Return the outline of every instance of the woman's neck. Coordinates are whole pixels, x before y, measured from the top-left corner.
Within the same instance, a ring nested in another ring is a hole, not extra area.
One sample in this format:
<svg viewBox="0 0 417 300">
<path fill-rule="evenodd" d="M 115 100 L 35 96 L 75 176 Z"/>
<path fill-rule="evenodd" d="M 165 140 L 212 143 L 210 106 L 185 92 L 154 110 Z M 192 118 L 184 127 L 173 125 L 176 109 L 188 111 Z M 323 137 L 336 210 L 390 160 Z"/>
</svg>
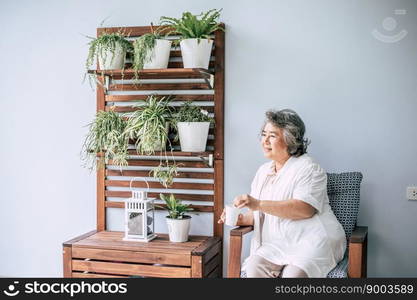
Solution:
<svg viewBox="0 0 417 300">
<path fill-rule="evenodd" d="M 281 158 L 276 159 L 275 162 L 275 169 L 277 173 L 280 169 L 281 169 L 291 156 L 289 155 L 287 155 Z"/>
</svg>

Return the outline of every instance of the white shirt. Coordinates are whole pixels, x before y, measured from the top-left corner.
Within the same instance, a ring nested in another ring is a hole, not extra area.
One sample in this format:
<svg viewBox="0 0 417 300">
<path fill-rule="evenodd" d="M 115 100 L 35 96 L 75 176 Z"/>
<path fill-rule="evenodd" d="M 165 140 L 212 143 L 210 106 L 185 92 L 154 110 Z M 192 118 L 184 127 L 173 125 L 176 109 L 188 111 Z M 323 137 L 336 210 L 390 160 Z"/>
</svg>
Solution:
<svg viewBox="0 0 417 300">
<path fill-rule="evenodd" d="M 345 232 L 333 213 L 329 204 L 327 193 L 327 174 L 312 158 L 305 154 L 299 157 L 290 157 L 279 171 L 275 172 L 275 161 L 263 164 L 258 170 L 252 183 L 251 190 L 251 196 L 260 200 L 266 200 L 281 201 L 291 199 L 301 200 L 316 208 L 317 212 L 312 218 L 297 220 L 285 219 L 265 213 L 254 211 L 254 233 L 251 245 L 251 255 L 256 254 L 277 265 L 294 265 L 305 271 L 309 277 L 325 277 L 337 264 L 343 258 L 346 248 L 346 241 Z"/>
</svg>

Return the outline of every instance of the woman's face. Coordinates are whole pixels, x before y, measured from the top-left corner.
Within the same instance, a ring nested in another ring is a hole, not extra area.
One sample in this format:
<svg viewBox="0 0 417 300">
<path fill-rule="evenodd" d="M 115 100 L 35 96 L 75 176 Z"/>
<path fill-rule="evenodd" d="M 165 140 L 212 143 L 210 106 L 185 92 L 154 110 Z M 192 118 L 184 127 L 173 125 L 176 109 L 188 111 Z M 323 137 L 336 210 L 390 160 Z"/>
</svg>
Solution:
<svg viewBox="0 0 417 300">
<path fill-rule="evenodd" d="M 262 132 L 261 144 L 264 152 L 264 156 L 269 159 L 278 161 L 283 158 L 288 156 L 287 148 L 287 144 L 285 142 L 283 135 L 283 129 L 279 128 L 268 122 L 265 126 Z"/>
</svg>

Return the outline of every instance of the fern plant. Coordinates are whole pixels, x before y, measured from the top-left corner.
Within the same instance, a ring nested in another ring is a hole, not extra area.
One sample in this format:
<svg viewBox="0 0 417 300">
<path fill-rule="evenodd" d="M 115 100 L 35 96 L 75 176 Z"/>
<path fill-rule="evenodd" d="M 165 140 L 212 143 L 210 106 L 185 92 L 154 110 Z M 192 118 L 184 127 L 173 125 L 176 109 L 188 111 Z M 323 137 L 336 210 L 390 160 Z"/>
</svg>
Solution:
<svg viewBox="0 0 417 300">
<path fill-rule="evenodd" d="M 168 105 L 169 98 L 163 97 L 159 99 L 155 95 L 151 95 L 147 98 L 145 106 L 135 105 L 138 109 L 129 117 L 127 126 L 124 133 L 131 139 L 136 139 L 135 144 L 138 155 L 139 154 L 151 155 L 155 153 L 155 148 L 161 147 L 165 150 L 165 145 L 168 138 L 167 125 L 170 117 L 171 111 Z"/>
<path fill-rule="evenodd" d="M 194 209 L 190 208 L 188 204 L 183 204 L 182 205 L 181 200 L 176 199 L 176 198 L 172 193 L 171 195 L 167 196 L 161 193 L 160 195 L 160 199 L 166 202 L 166 208 L 168 211 L 169 218 L 174 219 L 182 219 L 187 216 L 184 214 L 186 213 L 193 210 Z"/>
<path fill-rule="evenodd" d="M 85 139 L 83 146 L 83 154 L 82 158 L 90 169 L 99 168 L 112 159 L 115 165 L 122 166 L 128 166 L 128 138 L 124 133 L 127 123 L 122 116 L 112 110 L 110 111 L 99 111 L 96 116 L 93 122 L 89 124 L 89 131 Z M 97 156 L 100 152 L 101 156 Z"/>
<path fill-rule="evenodd" d="M 220 15 L 221 10 L 212 9 L 204 13 L 198 15 L 194 15 L 189 12 L 184 12 L 181 18 L 179 19 L 171 17 L 161 16 L 160 21 L 161 25 L 166 25 L 171 27 L 174 29 L 170 33 L 174 32 L 180 34 L 182 39 L 188 39 L 195 38 L 199 40 L 202 39 L 210 39 L 210 34 L 217 30 L 224 30 L 218 22 Z"/>
</svg>

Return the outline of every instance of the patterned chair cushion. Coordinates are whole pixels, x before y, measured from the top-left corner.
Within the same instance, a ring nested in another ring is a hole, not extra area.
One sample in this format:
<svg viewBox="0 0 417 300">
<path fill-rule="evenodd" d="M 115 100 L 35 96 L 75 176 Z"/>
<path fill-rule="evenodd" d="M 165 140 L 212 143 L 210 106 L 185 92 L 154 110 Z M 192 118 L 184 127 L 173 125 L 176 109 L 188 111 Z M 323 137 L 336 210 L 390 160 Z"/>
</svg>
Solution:
<svg viewBox="0 0 417 300">
<path fill-rule="evenodd" d="M 327 278 L 347 278 L 348 276 L 348 257 L 347 252 L 342 260 L 340 261 L 335 268 L 328 273 Z"/>
<path fill-rule="evenodd" d="M 346 234 L 346 238 L 349 239 L 356 225 L 359 208 L 360 194 L 360 186 L 363 175 L 359 172 L 346 172 L 341 174 L 332 173 L 328 173 L 327 191 L 329 199 L 330 205 L 336 217 L 344 228 Z"/>
</svg>

